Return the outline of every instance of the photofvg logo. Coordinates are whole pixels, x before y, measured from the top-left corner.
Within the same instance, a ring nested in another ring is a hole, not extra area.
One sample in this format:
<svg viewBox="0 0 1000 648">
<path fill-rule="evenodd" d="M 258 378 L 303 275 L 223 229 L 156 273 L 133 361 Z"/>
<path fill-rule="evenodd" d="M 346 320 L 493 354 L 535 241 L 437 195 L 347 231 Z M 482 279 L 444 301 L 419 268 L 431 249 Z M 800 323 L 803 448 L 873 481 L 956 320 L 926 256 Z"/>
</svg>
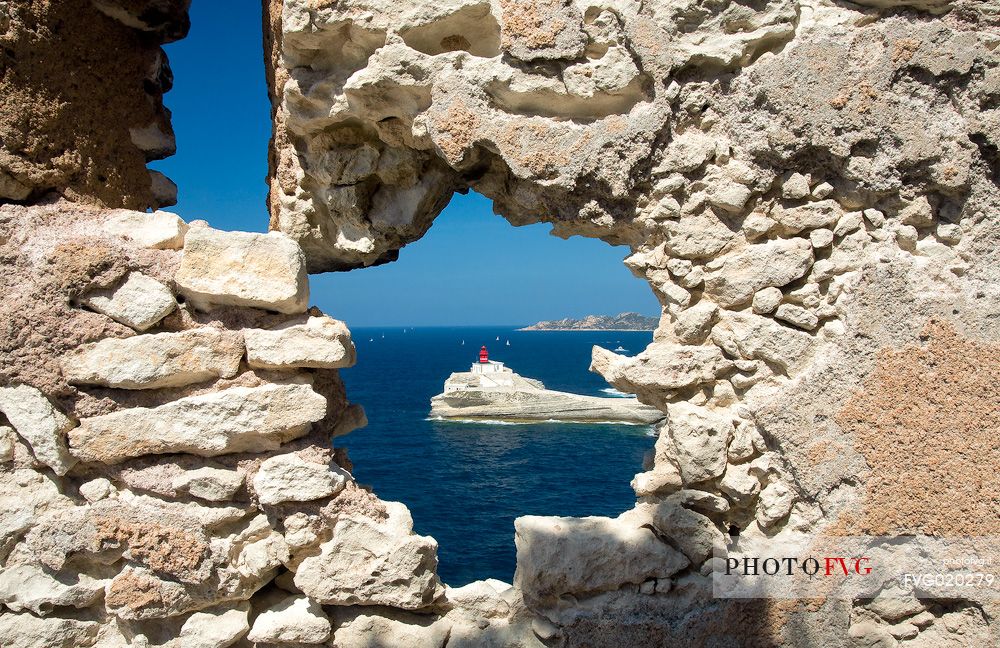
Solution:
<svg viewBox="0 0 1000 648">
<path fill-rule="evenodd" d="M 762 536 L 741 535 L 726 546 L 716 546 L 713 559 L 713 592 L 718 598 L 838 598 L 848 600 L 891 596 L 908 597 L 917 592 L 923 597 L 1000 599 L 1000 574 L 994 573 L 1000 566 L 1000 537 L 938 538 L 927 536 L 884 537 L 878 536 L 810 536 L 799 534 L 793 536 L 769 538 Z"/>
<path fill-rule="evenodd" d="M 759 575 L 776 576 L 781 574 L 792 576 L 799 572 L 810 577 L 820 575 L 827 577 L 866 575 L 871 574 L 870 557 L 854 557 L 832 556 L 802 558 L 789 556 L 778 558 L 772 557 L 762 558 L 755 556 L 746 556 L 739 558 L 730 556 L 726 558 L 725 575 L 730 576 L 737 572 L 744 576 L 755 576 Z"/>
</svg>

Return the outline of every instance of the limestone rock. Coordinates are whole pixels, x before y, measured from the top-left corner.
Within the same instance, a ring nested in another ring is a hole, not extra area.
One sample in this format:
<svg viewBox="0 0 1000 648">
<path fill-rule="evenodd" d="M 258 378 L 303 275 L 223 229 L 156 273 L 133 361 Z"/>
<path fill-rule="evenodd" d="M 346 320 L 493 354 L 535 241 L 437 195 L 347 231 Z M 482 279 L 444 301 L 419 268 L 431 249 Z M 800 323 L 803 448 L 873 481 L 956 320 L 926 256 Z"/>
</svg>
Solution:
<svg viewBox="0 0 1000 648">
<path fill-rule="evenodd" d="M 82 573 L 73 578 L 58 578 L 37 567 L 20 565 L 5 567 L 0 573 L 0 602 L 14 612 L 29 610 L 39 615 L 44 616 L 52 612 L 54 607 L 68 607 L 85 608 L 95 603 L 104 592 L 104 581 L 94 579 Z"/>
<path fill-rule="evenodd" d="M 788 516 L 794 502 L 794 492 L 786 485 L 780 481 L 773 481 L 761 490 L 756 515 L 757 522 L 764 528 L 769 528 Z"/>
<path fill-rule="evenodd" d="M 684 402 L 679 402 L 670 405 L 668 409 L 668 427 L 680 473 L 684 484 L 698 483 L 719 476 L 725 471 L 727 459 L 727 448 L 734 432 L 733 422 L 724 415 Z"/>
<path fill-rule="evenodd" d="M 732 230 L 718 218 L 709 211 L 682 216 L 679 221 L 668 221 L 662 225 L 668 236 L 663 248 L 669 255 L 686 259 L 705 259 L 713 257 L 726 247 L 734 238 Z M 745 191 L 744 186 L 736 185 Z"/>
<path fill-rule="evenodd" d="M 683 483 L 679 470 L 675 466 L 669 464 L 652 470 L 636 474 L 630 484 L 637 496 L 642 497 L 676 490 L 682 487 Z"/>
<path fill-rule="evenodd" d="M 752 308 L 754 313 L 761 314 L 769 314 L 774 312 L 778 307 L 783 297 L 781 289 L 773 287 L 769 287 L 758 291 L 754 294 L 752 301 Z"/>
<path fill-rule="evenodd" d="M 681 312 L 678 316 L 675 325 L 675 332 L 679 340 L 688 344 L 697 344 L 703 341 L 708 334 L 717 316 L 719 306 L 706 300 Z"/>
<path fill-rule="evenodd" d="M 342 322 L 326 316 L 302 316 L 271 329 L 244 329 L 243 333 L 247 351 L 247 361 L 251 367 L 273 369 L 306 368 L 337 369 L 353 366 L 356 360 L 355 348 L 346 325 Z"/>
<path fill-rule="evenodd" d="M 73 500 L 61 493 L 57 477 L 41 472 L 24 468 L 11 471 L 9 478 L 0 481 L 0 555 L 5 556 L 15 543 L 20 541 L 24 533 L 38 523 L 39 518 L 47 514 L 73 507 Z"/>
<path fill-rule="evenodd" d="M 517 567 L 514 582 L 523 591 L 526 598 L 541 601 L 552 600 L 568 594 L 579 596 L 592 595 L 602 591 L 615 590 L 628 583 L 639 584 L 651 578 L 668 578 L 687 565 L 688 561 L 682 554 L 663 543 L 647 528 L 626 513 L 617 518 L 595 517 L 582 518 L 523 516 L 515 520 L 515 544 L 517 548 Z"/>
<path fill-rule="evenodd" d="M 752 194 L 751 190 L 747 187 L 739 183 L 727 181 L 723 181 L 714 188 L 710 200 L 712 205 L 730 213 L 739 213 L 744 207 Z"/>
<path fill-rule="evenodd" d="M 793 207 L 777 207 L 770 212 L 770 217 L 778 223 L 783 233 L 787 235 L 794 235 L 806 230 L 821 228 L 832 228 L 838 221 L 843 213 L 838 203 L 833 200 L 824 200 Z"/>
<path fill-rule="evenodd" d="M 901 210 L 899 217 L 901 223 L 919 228 L 928 227 L 934 224 L 934 214 L 933 209 L 925 196 L 921 196 Z"/>
<path fill-rule="evenodd" d="M 294 241 L 279 233 L 261 234 L 242 232 L 225 232 L 205 227 L 190 230 L 185 239 L 182 261 L 175 280 L 180 292 L 199 308 L 207 308 L 213 305 L 230 305 L 254 307 L 290 314 L 304 312 L 308 304 L 308 285 L 304 259 L 300 248 Z"/>
<path fill-rule="evenodd" d="M 818 326 L 819 320 L 815 314 L 804 308 L 793 304 L 782 304 L 776 309 L 775 318 L 783 321 L 805 330 L 813 330 Z"/>
<path fill-rule="evenodd" d="M 834 236 L 841 237 L 861 227 L 863 223 L 863 214 L 859 211 L 845 213 L 837 222 L 833 230 Z"/>
<path fill-rule="evenodd" d="M 718 269 L 707 273 L 705 279 L 705 291 L 722 307 L 730 308 L 747 303 L 756 291 L 769 287 L 783 286 L 805 275 L 813 264 L 813 255 L 811 245 L 803 239 L 779 239 L 771 242 L 751 245 L 721 258 Z"/>
<path fill-rule="evenodd" d="M 15 438 L 16 434 L 13 429 L 7 426 L 0 426 L 0 464 L 9 461 L 13 458 L 16 439 Z"/>
<path fill-rule="evenodd" d="M 640 400 L 656 406 L 661 403 L 665 393 L 699 384 L 710 382 L 729 369 L 730 365 L 717 347 L 711 346 L 694 347 L 655 342 L 635 357 L 620 356 L 599 346 L 593 346 L 590 370 L 601 375 L 613 386 L 621 391 L 636 394 Z"/>
<path fill-rule="evenodd" d="M 94 310 L 138 331 L 145 331 L 156 324 L 176 308 L 176 301 L 168 288 L 154 279 L 140 272 L 131 272 L 122 284 L 113 289 L 95 291 L 84 297 L 82 302 Z"/>
<path fill-rule="evenodd" d="M 40 618 L 28 613 L 17 614 L 11 613 L 0 614 L 0 644 L 6 648 L 87 648 L 95 645 L 100 627 L 95 621 L 84 621 L 51 617 L 47 618 Z"/>
<path fill-rule="evenodd" d="M 733 344 L 744 358 L 762 360 L 777 367 L 786 372 L 793 372 L 807 363 L 812 345 L 811 337 L 806 333 L 780 324 L 769 318 L 744 313 L 726 312 L 712 331 L 713 339 L 722 339 L 728 332 L 732 337 Z"/>
<path fill-rule="evenodd" d="M 748 504 L 760 493 L 761 486 L 759 481 L 750 471 L 749 465 L 728 465 L 725 474 L 719 485 L 719 489 L 735 503 L 741 506 Z"/>
<path fill-rule="evenodd" d="M 92 384 L 125 389 L 152 389 L 175 387 L 220 377 L 229 379 L 237 374 L 243 354 L 243 345 L 237 336 L 208 327 L 184 331 L 139 335 L 127 338 L 110 338 L 81 346 L 65 355 L 62 362 L 63 372 L 69 382 L 77 384 Z"/>
<path fill-rule="evenodd" d="M 75 424 L 54 407 L 40 391 L 27 385 L 18 386 L 0 387 L 0 409 L 17 432 L 30 446 L 35 456 L 39 461 L 53 469 L 59 475 L 63 475 L 76 463 L 76 459 L 67 452 L 65 435 Z"/>
<path fill-rule="evenodd" d="M 320 553 L 303 560 L 295 572 L 294 585 L 313 600 L 329 605 L 383 605 L 411 610 L 421 609 L 431 605 L 441 592 L 437 576 L 437 542 L 431 537 L 413 535 L 410 514 L 401 504 L 387 503 L 390 518 L 382 523 L 360 514 L 341 514 L 333 528 L 331 539 L 320 546 Z"/>
<path fill-rule="evenodd" d="M 881 228 L 885 223 L 885 216 L 883 212 L 876 209 L 870 208 L 864 210 L 863 213 L 864 218 L 875 228 Z"/>
<path fill-rule="evenodd" d="M 236 387 L 205 395 L 187 397 L 153 408 L 134 408 L 86 419 L 70 434 L 70 445 L 75 456 L 84 460 L 117 463 L 128 458 L 151 454 L 185 452 L 200 456 L 213 456 L 237 452 L 276 450 L 283 442 L 305 435 L 311 423 L 322 419 L 326 412 L 326 399 L 306 384 L 269 384 L 254 388 Z"/>
<path fill-rule="evenodd" d="M 285 454 L 272 457 L 262 463 L 253 481 L 253 487 L 261 503 L 271 505 L 289 501 L 304 502 L 332 496 L 340 492 L 351 478 L 349 473 L 334 464 L 321 464 L 308 461 L 295 454 Z"/>
<path fill-rule="evenodd" d="M 405 646 L 409 648 L 443 648 L 448 643 L 451 623 L 447 618 L 407 613 L 399 610 L 357 607 L 338 607 L 334 613 L 335 628 L 332 639 L 332 646 L 339 648 L 370 648 L 374 646 Z"/>
<path fill-rule="evenodd" d="M 114 211 L 101 221 L 101 229 L 108 234 L 127 237 L 142 247 L 158 249 L 179 249 L 183 247 L 188 227 L 178 215 L 163 211 L 148 213 L 121 209 Z"/>
<path fill-rule="evenodd" d="M 507 618 L 512 607 L 502 595 L 512 589 L 511 585 L 495 579 L 489 579 L 481 581 L 475 581 L 464 586 L 456 588 L 447 587 L 445 594 L 448 603 L 477 618 L 485 618 L 492 617 Z"/>
<path fill-rule="evenodd" d="M 787 199 L 798 200 L 806 198 L 810 195 L 810 188 L 808 178 L 800 173 L 792 173 L 783 183 L 781 188 L 782 196 Z"/>
<path fill-rule="evenodd" d="M 213 608 L 193 613 L 184 622 L 176 639 L 170 648 L 226 648 L 232 645 L 247 633 L 250 628 L 248 621 L 249 604 L 242 604 L 233 608 Z"/>
<path fill-rule="evenodd" d="M 331 624 L 320 605 L 303 596 L 290 596 L 265 610 L 257 616 L 247 637 L 248 641 L 260 643 L 288 643 L 312 645 L 325 643 L 331 633 Z"/>
<path fill-rule="evenodd" d="M 943 223 L 936 228 L 936 235 L 941 241 L 947 244 L 958 244 L 961 240 L 963 235 L 961 226 L 955 224 Z"/>
<path fill-rule="evenodd" d="M 172 488 L 179 492 L 186 493 L 198 498 L 210 501 L 229 501 L 243 484 L 243 475 L 237 471 L 206 467 L 185 471 L 173 479 Z"/>
<path fill-rule="evenodd" d="M 96 502 L 109 496 L 113 490 L 113 486 L 109 480 L 105 478 L 97 478 L 80 485 L 79 490 L 80 494 L 89 502 Z"/>
<path fill-rule="evenodd" d="M 721 532 L 708 517 L 684 507 L 673 501 L 667 501 L 655 506 L 651 513 L 653 524 L 658 532 L 671 539 L 693 565 L 700 565 L 711 557 L 715 546 L 725 546 L 725 540 Z"/>
<path fill-rule="evenodd" d="M 812 230 L 809 234 L 809 238 L 814 249 L 826 248 L 833 244 L 835 237 L 833 231 L 825 228 Z"/>
<path fill-rule="evenodd" d="M 718 495 L 706 491 L 694 489 L 682 489 L 668 496 L 664 501 L 674 503 L 684 507 L 710 513 L 727 513 L 730 509 L 730 504 L 726 499 Z"/>
</svg>

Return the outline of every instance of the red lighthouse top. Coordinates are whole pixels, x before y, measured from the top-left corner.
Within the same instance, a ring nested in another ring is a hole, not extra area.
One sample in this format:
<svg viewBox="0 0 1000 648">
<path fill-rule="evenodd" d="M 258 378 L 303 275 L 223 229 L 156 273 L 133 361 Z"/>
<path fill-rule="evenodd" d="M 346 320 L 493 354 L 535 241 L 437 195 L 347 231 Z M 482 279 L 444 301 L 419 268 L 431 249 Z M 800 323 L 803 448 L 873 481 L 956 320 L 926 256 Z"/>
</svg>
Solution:
<svg viewBox="0 0 1000 648">
<path fill-rule="evenodd" d="M 485 345 L 481 347 L 479 354 L 479 363 L 485 363 L 489 362 L 488 353 L 486 346 Z"/>
</svg>

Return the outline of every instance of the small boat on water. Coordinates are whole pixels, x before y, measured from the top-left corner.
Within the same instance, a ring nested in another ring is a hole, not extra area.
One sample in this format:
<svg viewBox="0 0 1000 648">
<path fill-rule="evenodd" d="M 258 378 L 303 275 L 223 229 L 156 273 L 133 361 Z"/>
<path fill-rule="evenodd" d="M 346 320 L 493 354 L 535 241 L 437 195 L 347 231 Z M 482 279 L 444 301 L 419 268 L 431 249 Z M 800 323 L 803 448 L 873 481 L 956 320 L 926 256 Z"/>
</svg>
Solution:
<svg viewBox="0 0 1000 648">
<path fill-rule="evenodd" d="M 628 349 L 623 348 L 620 344 L 619 346 L 612 350 L 615 352 L 628 352 Z"/>
<path fill-rule="evenodd" d="M 506 342 L 506 346 L 511 346 L 509 339 Z"/>
</svg>

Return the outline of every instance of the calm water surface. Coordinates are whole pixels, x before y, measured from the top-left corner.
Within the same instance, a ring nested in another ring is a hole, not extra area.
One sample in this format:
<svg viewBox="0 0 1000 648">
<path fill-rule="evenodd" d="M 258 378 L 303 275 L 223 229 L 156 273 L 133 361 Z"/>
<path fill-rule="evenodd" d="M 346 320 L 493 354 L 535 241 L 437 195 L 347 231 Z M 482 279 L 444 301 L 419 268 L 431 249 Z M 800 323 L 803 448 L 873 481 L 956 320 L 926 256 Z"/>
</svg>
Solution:
<svg viewBox="0 0 1000 648">
<path fill-rule="evenodd" d="M 430 398 L 442 390 L 444 381 L 452 371 L 467 371 L 482 344 L 488 345 L 491 359 L 502 361 L 522 376 L 543 380 L 547 388 L 591 395 L 608 395 L 604 379 L 588 370 L 592 345 L 627 348 L 629 356 L 638 353 L 652 340 L 651 332 L 518 332 L 511 328 L 352 328 L 359 355 L 359 366 L 342 372 L 351 401 L 364 405 L 370 425 L 336 441 L 349 449 L 358 481 L 372 486 L 380 498 L 404 502 L 412 512 L 417 533 L 434 536 L 439 544 L 439 573 L 444 581 L 456 587 L 477 579 L 496 578 L 511 582 L 515 564 L 513 519 L 521 515 L 614 516 L 631 507 L 635 499 L 628 482 L 641 468 L 642 454 L 654 445 L 648 426 L 551 423 L 515 425 L 427 421 Z"/>
</svg>

